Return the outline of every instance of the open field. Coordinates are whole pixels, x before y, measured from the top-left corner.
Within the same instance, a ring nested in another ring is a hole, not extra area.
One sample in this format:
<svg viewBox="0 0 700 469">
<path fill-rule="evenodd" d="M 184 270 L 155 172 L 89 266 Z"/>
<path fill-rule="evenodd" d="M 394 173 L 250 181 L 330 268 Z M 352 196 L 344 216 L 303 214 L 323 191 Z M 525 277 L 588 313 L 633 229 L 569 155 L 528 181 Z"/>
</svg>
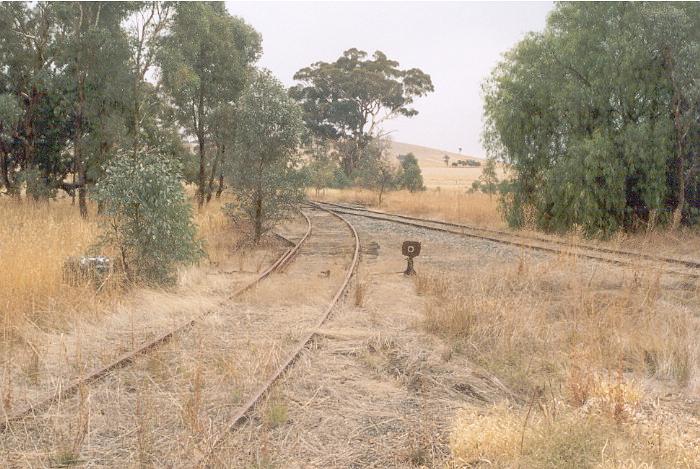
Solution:
<svg viewBox="0 0 700 469">
<path fill-rule="evenodd" d="M 395 156 L 413 153 L 416 157 L 422 172 L 425 186 L 429 188 L 440 188 L 460 190 L 466 190 L 471 188 L 472 183 L 480 177 L 483 167 L 456 167 L 446 166 L 443 157 L 447 154 L 450 158 L 450 164 L 459 160 L 469 160 L 478 161 L 484 164 L 483 158 L 435 149 L 421 146 L 398 142 L 391 142 L 388 154 Z M 503 170 L 499 167 L 496 174 L 499 178 L 503 177 Z"/>
</svg>

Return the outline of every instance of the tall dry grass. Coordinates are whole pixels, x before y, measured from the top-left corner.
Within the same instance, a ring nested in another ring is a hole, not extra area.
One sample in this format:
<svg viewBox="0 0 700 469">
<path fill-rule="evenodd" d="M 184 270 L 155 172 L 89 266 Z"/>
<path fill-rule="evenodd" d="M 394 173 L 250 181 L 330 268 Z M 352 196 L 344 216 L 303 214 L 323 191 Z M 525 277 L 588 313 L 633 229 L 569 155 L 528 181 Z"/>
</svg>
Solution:
<svg viewBox="0 0 700 469">
<path fill-rule="evenodd" d="M 429 331 L 466 344 L 475 359 L 505 377 L 519 390 L 527 394 L 545 380 L 565 384 L 578 367 L 590 375 L 615 373 L 620 369 L 639 378 L 649 377 L 683 386 L 700 383 L 700 344 L 694 339 L 700 335 L 700 322 L 695 313 L 700 307 L 700 295 L 697 285 L 683 284 L 680 290 L 665 291 L 658 274 L 641 271 L 634 275 L 610 274 L 580 269 L 566 258 L 542 262 L 522 260 L 514 266 L 482 266 L 477 275 L 461 276 L 437 272 L 420 275 L 417 280 L 418 292 L 430 296 L 423 325 Z"/>
<path fill-rule="evenodd" d="M 498 210 L 498 202 L 497 197 L 479 193 L 468 193 L 464 191 L 434 189 L 412 193 L 405 191 L 390 192 L 384 195 L 381 206 L 377 202 L 377 193 L 364 189 L 353 188 L 344 190 L 331 189 L 323 190 L 318 199 L 330 202 L 341 202 L 361 204 L 382 209 L 387 211 L 420 217 L 434 218 L 449 221 L 473 224 L 497 228 L 505 228 L 505 224 Z"/>
<path fill-rule="evenodd" d="M 93 218 L 86 220 L 81 219 L 77 209 L 66 200 L 46 203 L 0 199 L 0 296 L 0 308 L 4 322 L 11 324 L 25 318 L 39 322 L 50 321 L 53 316 L 66 314 L 80 309 L 93 311 L 96 305 L 94 293 L 86 289 L 70 287 L 63 283 L 62 275 L 63 263 L 68 257 L 83 254 L 96 241 L 98 230 Z"/>
<path fill-rule="evenodd" d="M 590 271 L 568 258 L 541 261 L 522 259 L 512 265 L 486 263 L 468 275 L 450 275 L 443 272 L 427 272 L 417 277 L 417 289 L 427 300 L 422 326 L 428 331 L 442 337 L 501 380 L 522 400 L 511 408 L 500 407 L 489 410 L 467 410 L 455 420 L 451 446 L 457 462 L 465 465 L 488 461 L 496 467 L 694 467 L 700 463 L 699 430 L 677 432 L 677 428 L 693 427 L 692 411 L 683 408 L 682 398 L 668 410 L 655 403 L 655 396 L 669 392 L 697 396 L 700 391 L 700 320 L 696 313 L 700 308 L 698 285 L 663 280 L 656 273 L 640 271 L 626 276 L 617 269 Z M 627 461 L 633 466 L 619 466 Z"/>
<path fill-rule="evenodd" d="M 6 326 L 13 327 L 25 320 L 59 329 L 64 322 L 76 317 L 87 318 L 110 306 L 126 292 L 116 286 L 102 290 L 98 295 L 92 286 L 71 286 L 65 283 L 63 277 L 63 265 L 67 258 L 86 254 L 98 240 L 100 233 L 99 223 L 93 209 L 87 221 L 81 218 L 76 207 L 72 206 L 69 199 L 38 203 L 30 201 L 18 201 L 6 198 L 0 200 L 0 302 L 0 317 Z M 230 254 L 234 238 L 230 222 L 220 210 L 225 201 L 214 200 L 203 209 L 195 212 L 195 221 L 198 226 L 198 234 L 204 240 L 210 262 L 217 263 Z"/>
</svg>

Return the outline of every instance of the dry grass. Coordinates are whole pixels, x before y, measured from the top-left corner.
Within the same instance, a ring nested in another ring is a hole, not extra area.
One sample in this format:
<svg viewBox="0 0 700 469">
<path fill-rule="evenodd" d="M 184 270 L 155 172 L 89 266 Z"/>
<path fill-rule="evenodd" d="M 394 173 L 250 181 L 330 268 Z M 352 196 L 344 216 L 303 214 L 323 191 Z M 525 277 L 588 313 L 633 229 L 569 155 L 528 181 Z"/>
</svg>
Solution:
<svg viewBox="0 0 700 469">
<path fill-rule="evenodd" d="M 90 434 L 83 444 L 76 445 L 81 407 L 78 395 L 13 426 L 12 435 L 0 443 L 1 465 L 20 461 L 32 467 L 78 460 L 110 467 L 131 467 L 137 462 L 145 466 L 191 467 L 236 408 L 276 369 L 289 352 L 315 323 L 326 302 L 336 288 L 351 254 L 346 252 L 338 259 L 307 252 L 288 267 L 288 275 L 273 275 L 257 288 L 234 300 L 226 298 L 233 289 L 231 274 L 216 273 L 208 278 L 228 277 L 228 291 L 215 297 L 219 304 L 208 308 L 212 313 L 181 335 L 149 354 L 141 356 L 131 365 L 90 386 Z M 271 431 L 286 424 L 289 411 L 282 395 L 272 394 L 264 405 L 264 425 Z M 262 257 L 267 265 L 275 258 L 269 247 L 246 256 L 245 273 L 235 272 L 234 280 L 249 281 Z M 291 234 L 296 239 L 307 227 L 299 222 Z M 319 235 L 330 223 L 319 221 L 314 233 Z M 340 221 L 335 221 L 330 233 L 339 232 Z M 209 300 L 208 292 L 199 291 L 199 298 Z M 318 274 L 329 269 L 331 274 L 324 278 Z M 227 265 L 236 266 L 236 260 L 227 260 Z M 311 282 L 317 286 L 313 290 L 306 288 Z M 188 310 L 180 320 L 191 316 Z M 55 447 L 53 441 L 65 442 Z"/>
<path fill-rule="evenodd" d="M 85 253 L 100 234 L 93 210 L 89 221 L 81 220 L 76 207 L 71 207 L 69 199 L 45 204 L 20 203 L 10 200 L 0 200 L 0 210 L 6 223 L 0 226 L 0 286 L 0 310 L 3 322 L 3 334 L 0 338 L 0 352 L 3 362 L 0 390 L 4 412 L 14 412 L 71 379 L 107 363 L 124 353 L 168 330 L 217 307 L 237 285 L 250 281 L 257 266 L 268 261 L 275 246 L 234 253 L 239 238 L 219 208 L 223 202 L 215 201 L 195 215 L 200 235 L 205 241 L 209 258 L 198 265 L 180 268 L 178 286 L 164 290 L 136 287 L 127 289 L 119 285 L 117 275 L 111 277 L 107 287 L 97 292 L 92 285 L 75 287 L 65 284 L 62 277 L 63 263 L 68 256 Z M 235 271 L 238 265 L 243 272 Z"/>
<path fill-rule="evenodd" d="M 427 191 L 412 193 L 405 191 L 390 192 L 384 195 L 380 209 L 392 212 L 421 217 L 432 218 L 499 228 L 506 228 L 499 213 L 497 198 L 484 194 L 445 190 L 427 190 Z M 363 189 L 350 189 L 340 190 L 326 189 L 321 195 L 320 199 L 329 202 L 339 202 L 361 204 L 377 208 L 377 193 Z"/>
<path fill-rule="evenodd" d="M 467 409 L 456 421 L 451 444 L 456 461 L 464 465 L 492 464 L 496 467 L 694 467 L 700 464 L 699 432 L 675 430 L 698 425 L 689 408 L 685 409 L 680 398 L 673 410 L 655 404 L 656 398 L 669 392 L 694 397 L 700 390 L 700 347 L 695 339 L 700 333 L 700 320 L 695 313 L 700 306 L 698 286 L 681 285 L 660 279 L 657 273 L 643 272 L 626 276 L 618 270 L 596 271 L 582 269 L 572 261 L 564 258 L 543 261 L 523 259 L 511 266 L 484 265 L 478 273 L 466 277 L 446 276 L 443 271 L 418 276 L 417 289 L 428 298 L 423 320 L 423 328 L 455 344 L 480 365 L 506 382 L 525 403 L 510 409 L 501 406 L 485 412 Z"/>
<path fill-rule="evenodd" d="M 26 318 L 39 323 L 56 323 L 67 315 L 92 312 L 100 307 L 100 302 L 89 288 L 76 288 L 65 285 L 62 280 L 63 262 L 70 256 L 83 254 L 96 241 L 98 230 L 93 218 L 87 221 L 81 219 L 76 207 L 71 206 L 68 200 L 46 203 L 18 202 L 8 199 L 0 199 L 0 263 L 0 309 L 6 326 L 11 326 Z"/>
<path fill-rule="evenodd" d="M 489 466 L 496 467 L 569 468 L 650 468 L 654 467 L 685 468 L 699 467 L 700 453 L 695 442 L 682 430 L 668 424 L 648 422 L 629 422 L 618 424 L 596 413 L 568 412 L 553 416 L 544 416 L 539 412 L 535 415 L 502 404 L 485 409 L 463 409 L 456 419 L 451 438 L 451 445 L 455 461 L 459 467 Z"/>
<path fill-rule="evenodd" d="M 498 197 L 480 193 L 470 193 L 462 190 L 434 189 L 413 193 L 402 191 L 391 192 L 384 195 L 381 206 L 377 204 L 377 193 L 363 189 L 352 188 L 340 190 L 325 189 L 319 198 L 323 201 L 360 204 L 390 212 L 419 217 L 423 217 L 493 229 L 508 230 L 507 225 L 499 209 Z M 586 239 L 576 232 L 563 236 L 550 235 L 551 239 L 574 243 L 598 244 L 607 247 L 618 249 L 630 249 L 659 254 L 697 259 L 700 251 L 700 233 L 697 229 L 683 228 L 677 231 L 672 231 L 661 227 L 654 230 L 629 234 L 619 233 L 611 239 L 604 241 Z M 525 229 L 512 232 L 527 236 L 544 236 L 541 232 Z"/>
<path fill-rule="evenodd" d="M 579 268 L 569 260 L 562 258 L 539 263 L 522 259 L 513 266 L 484 266 L 478 274 L 467 277 L 448 276 L 442 271 L 417 277 L 418 292 L 432 296 L 433 301 L 427 305 L 424 324 L 429 331 L 468 343 L 480 361 L 510 376 L 527 393 L 540 383 L 542 378 L 563 380 L 574 364 L 598 372 L 615 372 L 619 369 L 674 382 L 682 386 L 699 380 L 700 347 L 694 339 L 700 332 L 700 324 L 695 314 L 700 304 L 698 285 L 662 284 L 658 274 L 646 271 L 625 277 L 618 271 L 592 271 Z M 665 290 L 669 286 L 681 286 L 680 290 Z"/>
<path fill-rule="evenodd" d="M 64 320 L 89 316 L 111 304 L 124 292 L 116 289 L 96 295 L 91 286 L 79 287 L 69 286 L 63 280 L 63 265 L 68 257 L 86 254 L 99 237 L 99 227 L 94 212 L 88 220 L 81 219 L 76 206 L 72 206 L 68 198 L 41 204 L 28 201 L 18 202 L 8 199 L 0 199 L 0 263 L 0 309 L 5 325 L 11 327 L 25 320 L 54 327 L 62 327 Z M 232 242 L 232 227 L 220 209 L 223 202 L 213 201 L 206 209 L 196 213 L 196 222 L 199 227 L 199 235 L 205 240 L 209 259 L 215 263 L 220 262 L 230 254 Z"/>
</svg>

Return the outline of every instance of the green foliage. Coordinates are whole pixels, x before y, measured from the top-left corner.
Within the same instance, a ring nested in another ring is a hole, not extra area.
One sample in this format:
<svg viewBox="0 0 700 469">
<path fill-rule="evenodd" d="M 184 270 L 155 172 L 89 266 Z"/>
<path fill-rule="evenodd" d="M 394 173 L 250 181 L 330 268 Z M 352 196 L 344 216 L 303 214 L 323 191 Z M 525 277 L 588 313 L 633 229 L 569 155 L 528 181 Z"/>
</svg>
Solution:
<svg viewBox="0 0 700 469">
<path fill-rule="evenodd" d="M 380 51 L 376 51 L 370 60 L 364 51 L 353 48 L 345 51 L 334 63 L 318 62 L 300 70 L 293 77 L 301 83 L 291 88 L 290 93 L 303 106 L 305 123 L 316 138 L 353 142 L 354 149 L 348 148 L 342 153 L 344 170 L 350 175 L 365 153 L 363 149 L 376 136 L 382 123 L 387 120 L 399 116 L 412 117 L 419 112 L 410 106 L 416 97 L 424 96 L 434 89 L 429 75 L 416 68 L 405 70 L 400 69 L 398 62 L 390 59 Z"/>
<path fill-rule="evenodd" d="M 422 173 L 421 169 L 416 158 L 412 153 L 408 153 L 399 157 L 400 163 L 399 173 L 397 177 L 397 184 L 399 188 L 409 190 L 409 192 L 415 192 L 425 190 L 423 182 Z"/>
<path fill-rule="evenodd" d="M 543 33 L 529 35 L 507 54 L 484 85 L 486 125 L 483 140 L 491 158 L 505 162 L 511 178 L 502 201 L 507 220 L 515 226 L 531 223 L 548 231 L 564 231 L 577 227 L 590 236 L 607 236 L 619 229 L 632 229 L 640 222 L 651 225 L 657 220 L 684 219 L 687 223 L 700 203 L 696 196 L 698 183 L 699 114 L 700 104 L 697 79 L 700 74 L 700 6 L 694 4 L 597 3 L 561 3 L 554 9 Z"/>
<path fill-rule="evenodd" d="M 251 65 L 258 59 L 261 49 L 261 36 L 240 18 L 233 17 L 227 12 L 223 3 L 215 2 L 179 2 L 176 7 L 176 11 L 170 34 L 166 37 L 159 55 L 159 61 L 162 71 L 162 84 L 174 103 L 176 111 L 175 116 L 190 136 L 196 137 L 199 145 L 199 166 L 196 180 L 200 206 L 210 195 L 209 178 L 219 176 L 210 171 L 218 172 L 221 154 L 217 152 L 217 162 L 211 161 L 210 148 L 214 143 L 220 151 L 227 134 L 221 128 L 229 128 L 231 123 L 221 119 L 227 116 L 233 120 L 234 115 L 230 107 L 238 98 L 245 86 L 251 71 Z"/>
<path fill-rule="evenodd" d="M 237 107 L 232 146 L 235 157 L 227 163 L 226 171 L 237 201 L 229 206 L 229 210 L 236 220 L 245 219 L 252 225 L 254 242 L 258 242 L 263 234 L 269 230 L 303 199 L 303 174 L 297 168 L 300 163 L 297 151 L 303 126 L 300 108 L 288 95 L 282 84 L 265 70 L 254 74 L 250 84 L 241 97 Z"/>
<path fill-rule="evenodd" d="M 191 205 L 187 202 L 179 174 L 181 170 L 176 163 L 159 154 L 143 154 L 135 158 L 123 156 L 115 158 L 105 170 L 105 175 L 96 186 L 95 199 L 105 206 L 102 220 L 104 230 L 102 242 L 116 247 L 121 255 L 121 261 L 128 278 L 132 281 L 142 281 L 155 284 L 172 283 L 175 278 L 176 266 L 184 264 L 193 263 L 203 255 L 202 245 L 195 237 L 197 227 L 193 224 Z"/>
<path fill-rule="evenodd" d="M 337 164 L 329 158 L 325 158 L 323 159 L 313 159 L 306 167 L 307 170 L 308 184 L 315 189 L 316 195 L 318 195 L 322 189 L 332 186 L 336 175 Z"/>
<path fill-rule="evenodd" d="M 387 152 L 388 141 L 384 140 L 376 139 L 370 142 L 363 150 L 363 154 L 354 176 L 354 182 L 360 186 L 377 192 L 378 200 L 378 204 L 382 203 L 383 196 L 386 191 L 396 188 L 398 181 L 398 171 L 394 164 L 390 159 Z"/>
<path fill-rule="evenodd" d="M 470 191 L 472 192 L 479 191 L 488 194 L 494 194 L 499 192 L 501 188 L 496 172 L 496 162 L 494 158 L 489 158 L 483 168 L 482 173 L 478 179 L 472 183 Z M 470 166 L 474 164 L 470 159 L 467 163 L 472 163 Z"/>
</svg>

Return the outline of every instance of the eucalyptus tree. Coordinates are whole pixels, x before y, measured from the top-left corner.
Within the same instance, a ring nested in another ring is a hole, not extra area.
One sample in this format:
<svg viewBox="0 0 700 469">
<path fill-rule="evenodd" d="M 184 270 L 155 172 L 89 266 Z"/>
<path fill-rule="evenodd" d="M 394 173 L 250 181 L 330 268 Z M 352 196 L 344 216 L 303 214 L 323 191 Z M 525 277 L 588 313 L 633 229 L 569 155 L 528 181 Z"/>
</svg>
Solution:
<svg viewBox="0 0 700 469">
<path fill-rule="evenodd" d="M 130 111 L 128 115 L 128 126 L 133 155 L 137 155 L 142 144 L 143 134 L 155 131 L 154 124 L 163 110 L 162 98 L 158 93 L 158 88 L 147 80 L 148 75 L 154 71 L 157 65 L 156 60 L 164 44 L 164 38 L 171 24 L 175 9 L 174 4 L 170 2 L 153 1 L 141 3 L 138 9 L 131 13 L 126 30 L 128 37 L 129 59 L 128 64 L 131 69 Z M 163 124 L 162 120 L 158 123 Z"/>
<path fill-rule="evenodd" d="M 15 176 L 11 162 L 11 149 L 14 139 L 14 132 L 21 115 L 17 101 L 14 95 L 5 92 L 0 95 L 0 188 L 4 188 L 6 193 L 14 195 L 18 195 L 16 184 L 14 180 Z"/>
<path fill-rule="evenodd" d="M 104 177 L 97 183 L 94 196 L 104 207 L 102 223 L 104 229 L 100 243 L 114 246 L 119 253 L 121 267 L 129 281 L 157 284 L 172 283 L 175 279 L 177 265 L 190 264 L 198 260 L 203 254 L 202 244 L 196 237 L 196 227 L 193 221 L 192 208 L 187 200 L 181 180 L 180 167 L 177 162 L 156 150 L 134 156 L 130 153 L 117 155 L 107 165 Z"/>
<path fill-rule="evenodd" d="M 422 172 L 417 159 L 413 153 L 409 153 L 400 157 L 400 161 L 399 172 L 397 178 L 397 184 L 401 189 L 405 189 L 412 193 L 425 190 Z"/>
<path fill-rule="evenodd" d="M 259 57 L 261 50 L 261 36 L 240 18 L 232 17 L 221 2 L 191 3 L 183 2 L 177 4 L 171 28 L 164 41 L 159 57 L 163 85 L 175 106 L 177 119 L 190 135 L 196 137 L 198 145 L 199 165 L 197 180 L 198 205 L 202 206 L 207 197 L 208 188 L 207 169 L 211 163 L 208 154 L 218 124 L 215 111 L 223 106 L 234 104 L 245 86 L 252 65 Z"/>
<path fill-rule="evenodd" d="M 303 199 L 303 177 L 298 168 L 301 164 L 298 148 L 303 127 L 300 108 L 288 95 L 282 84 L 266 71 L 255 72 L 250 84 L 239 99 L 234 126 L 233 143 L 234 158 L 227 160 L 227 173 L 237 201 L 228 207 L 235 220 L 247 220 L 252 226 L 253 239 L 255 243 L 294 207 Z"/>
<path fill-rule="evenodd" d="M 296 72 L 294 79 L 301 82 L 290 89 L 291 95 L 301 103 L 304 110 L 304 119 L 307 126 L 317 138 L 352 143 L 344 147 L 348 150 L 343 154 L 343 168 L 349 176 L 361 160 L 365 148 L 373 138 L 380 136 L 381 125 L 388 120 L 399 116 L 412 117 L 419 113 L 412 106 L 415 98 L 423 96 L 434 90 L 430 76 L 417 68 L 401 69 L 398 62 L 390 59 L 380 51 L 376 51 L 370 59 L 366 52 L 354 48 L 346 50 L 334 63 L 317 62 Z"/>
<path fill-rule="evenodd" d="M 700 7 L 696 4 L 562 3 L 550 14 L 544 32 L 529 35 L 508 52 L 484 86 L 486 124 L 484 138 L 489 156 L 504 161 L 511 177 L 502 200 L 508 221 L 515 226 L 531 223 L 546 230 L 563 231 L 580 226 L 587 235 L 607 235 L 621 228 L 631 229 L 641 223 L 651 226 L 658 220 L 677 223 L 681 216 L 689 223 L 700 206 L 700 201 L 687 196 L 697 185 L 698 115 L 697 79 L 700 54 L 698 35 L 700 28 Z"/>
<path fill-rule="evenodd" d="M 125 93 L 131 82 L 129 69 L 127 65 L 129 56 L 128 40 L 121 23 L 138 4 L 127 2 L 68 2 L 55 4 L 59 29 L 56 41 L 57 46 L 56 61 L 64 72 L 71 104 L 73 169 L 78 178 L 73 188 L 77 189 L 81 216 L 86 217 L 88 184 L 93 184 L 101 174 L 102 167 L 111 157 L 126 132 L 125 112 L 129 97 Z"/>
<path fill-rule="evenodd" d="M 363 154 L 354 174 L 354 182 L 360 186 L 376 192 L 378 205 L 382 203 L 384 194 L 388 191 L 395 188 L 399 182 L 399 170 L 390 158 L 387 150 L 390 144 L 389 139 L 372 139 L 362 150 Z"/>
<path fill-rule="evenodd" d="M 4 94 L 5 110 L 2 125 L 5 136 L 3 146 L 0 152 L 3 185 L 9 193 L 19 194 L 21 183 L 26 182 L 28 195 L 40 196 L 37 192 L 42 182 L 48 184 L 62 182 L 62 176 L 67 170 L 60 160 L 65 138 L 64 125 L 65 117 L 60 108 L 62 90 L 55 61 L 56 6 L 48 3 L 29 4 L 18 2 L 2 2 L 0 7 L 0 94 Z M 15 110 L 10 115 L 6 112 L 11 106 Z M 47 129 L 51 135 L 42 134 Z"/>
</svg>

